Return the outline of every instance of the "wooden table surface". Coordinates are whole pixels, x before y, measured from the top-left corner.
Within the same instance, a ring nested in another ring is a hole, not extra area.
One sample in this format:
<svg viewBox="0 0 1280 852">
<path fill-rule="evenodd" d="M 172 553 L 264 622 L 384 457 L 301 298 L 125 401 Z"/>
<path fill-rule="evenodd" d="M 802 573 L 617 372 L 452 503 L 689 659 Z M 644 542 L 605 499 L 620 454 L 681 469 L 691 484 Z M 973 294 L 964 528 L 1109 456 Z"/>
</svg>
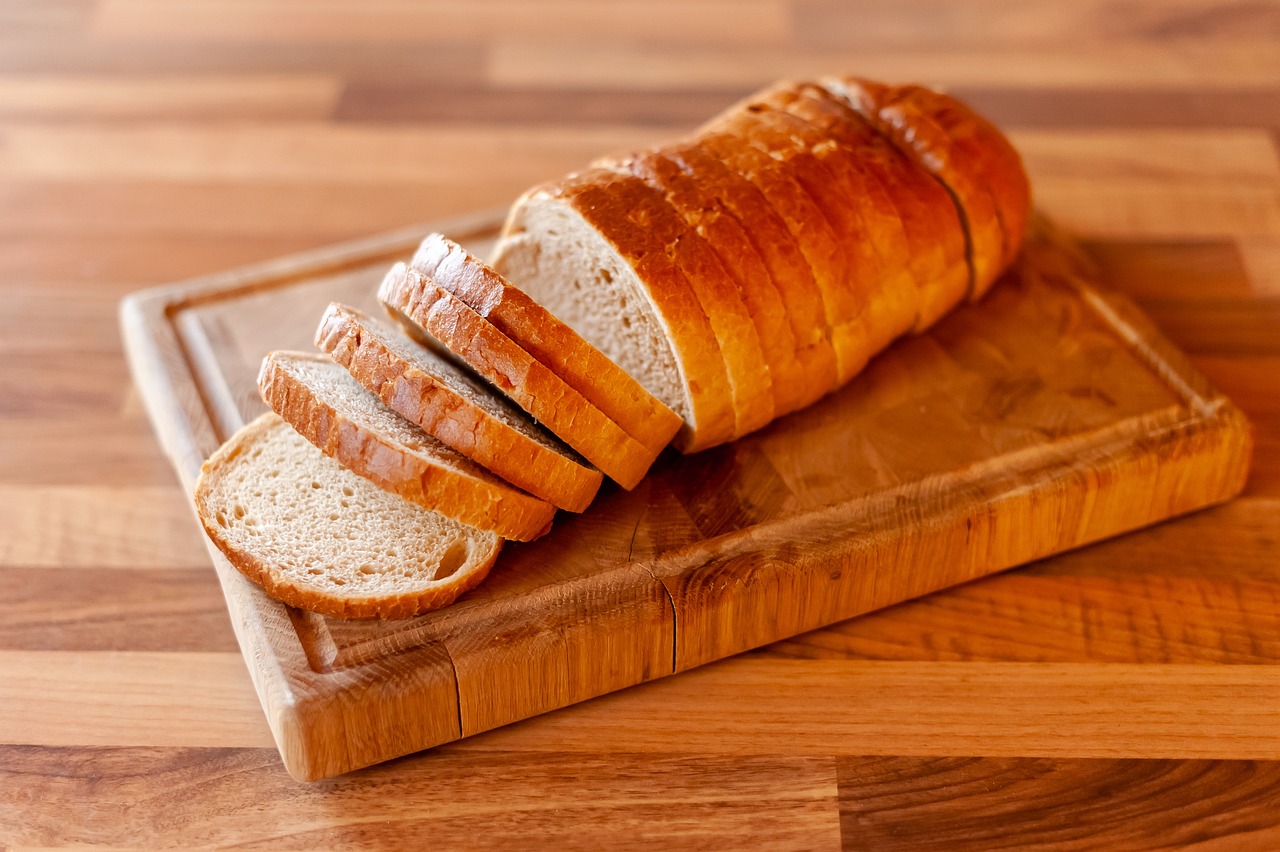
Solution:
<svg viewBox="0 0 1280 852">
<path fill-rule="evenodd" d="M 0 450 L 0 847 L 373 846 L 900 848 L 1280 848 L 1280 6 L 1273 2 L 909 2 L 879 5 L 815 0 L 357 2 L 262 0 L 0 0 Z M 596 154 L 674 135 L 772 79 L 830 70 L 945 84 L 1007 128 L 1026 158 L 1041 210 L 1080 236 L 1103 269 L 1253 419 L 1257 446 L 1245 496 L 1228 505 L 449 746 L 311 786 L 292 781 L 280 765 L 187 500 L 154 438 L 122 357 L 115 306 L 130 291 L 411 224 L 504 205 L 529 184 L 579 167 Z"/>
</svg>

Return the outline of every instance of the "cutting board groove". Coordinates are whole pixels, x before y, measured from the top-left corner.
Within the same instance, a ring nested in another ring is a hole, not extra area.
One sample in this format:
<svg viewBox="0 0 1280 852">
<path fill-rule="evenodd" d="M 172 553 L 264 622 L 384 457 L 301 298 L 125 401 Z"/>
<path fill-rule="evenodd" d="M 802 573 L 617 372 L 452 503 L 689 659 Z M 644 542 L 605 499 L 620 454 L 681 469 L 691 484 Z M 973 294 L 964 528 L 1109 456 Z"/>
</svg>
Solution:
<svg viewBox="0 0 1280 852">
<path fill-rule="evenodd" d="M 583 516 L 560 515 L 552 535 L 532 544 L 508 546 L 488 582 L 448 609 L 403 622 L 345 622 L 287 608 L 269 599 L 210 548 L 242 649 L 286 766 L 297 778 L 318 779 L 473 734 L 714 660 L 1228 499 L 1243 487 L 1251 449 L 1248 424 L 1128 302 L 1099 288 L 1089 261 L 1041 220 L 1016 267 L 980 304 L 959 309 L 927 334 L 897 343 L 846 389 L 745 439 L 686 458 L 669 451 L 632 493 L 609 486 Z M 161 441 L 185 485 L 192 486 L 201 460 L 242 423 L 262 410 L 254 384 L 259 359 L 271 348 L 307 348 L 322 309 L 332 298 L 373 309 L 373 289 L 390 262 L 405 258 L 427 230 L 441 229 L 483 254 L 500 219 L 488 216 L 423 227 L 130 296 L 122 306 L 122 325 L 132 368 Z"/>
</svg>

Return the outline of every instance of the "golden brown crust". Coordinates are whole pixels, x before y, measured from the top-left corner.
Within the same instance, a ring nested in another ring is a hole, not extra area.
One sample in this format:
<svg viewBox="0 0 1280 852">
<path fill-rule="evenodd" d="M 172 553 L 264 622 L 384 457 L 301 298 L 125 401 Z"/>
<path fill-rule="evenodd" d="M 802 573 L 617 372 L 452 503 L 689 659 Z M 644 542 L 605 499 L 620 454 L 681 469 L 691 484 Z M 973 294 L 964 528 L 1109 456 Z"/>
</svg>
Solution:
<svg viewBox="0 0 1280 852">
<path fill-rule="evenodd" d="M 714 193 L 708 191 L 707 183 L 693 179 L 672 161 L 652 150 L 607 161 L 612 167 L 636 176 L 664 194 L 669 204 L 683 216 L 689 228 L 707 243 L 736 287 L 757 335 L 771 379 L 775 413 L 793 411 L 806 381 L 795 355 L 795 341 L 783 301 L 759 255 L 738 222 Z"/>
<path fill-rule="evenodd" d="M 565 381 L 644 446 L 656 454 L 668 445 L 682 424 L 681 418 L 606 356 L 513 284 L 454 242 L 436 233 L 424 239 L 411 264 L 435 283 L 456 296 Z"/>
<path fill-rule="evenodd" d="M 969 288 L 970 276 L 965 257 L 965 237 L 957 209 L 943 186 L 850 107 L 818 84 L 805 82 L 796 85 L 797 97 L 786 104 L 788 110 L 808 120 L 830 138 L 830 147 L 847 152 L 852 167 L 879 181 L 900 220 L 907 244 L 904 250 L 920 293 L 915 332 L 930 326 L 965 298 Z"/>
<path fill-rule="evenodd" d="M 703 239 L 693 232 L 667 201 L 664 195 L 634 176 L 598 166 L 553 185 L 549 192 L 570 204 L 612 244 L 622 257 L 638 272 L 643 265 L 651 273 L 638 275 L 674 333 L 677 322 L 686 328 L 699 327 L 699 333 L 687 348 L 697 347 L 709 328 L 712 345 L 719 354 L 730 391 L 733 425 L 724 441 L 757 429 L 774 417 L 771 383 L 755 328 L 737 289 Z M 705 430 L 699 417 L 697 429 L 701 437 Z M 698 445 L 703 447 L 712 445 L 703 440 Z"/>
<path fill-rule="evenodd" d="M 656 237 L 667 241 L 668 250 L 688 282 L 711 325 L 724 361 L 733 396 L 735 412 L 735 438 L 760 428 L 774 418 L 773 374 L 755 318 L 749 310 L 740 286 L 707 239 L 683 217 L 664 190 L 633 171 L 623 159 L 608 157 L 594 162 L 592 168 L 640 182 L 653 196 L 655 211 L 662 211 L 662 217 L 648 222 L 646 229 Z"/>
<path fill-rule="evenodd" d="M 607 475 L 629 490 L 639 483 L 657 455 L 643 446 L 569 385 L 456 297 L 427 280 L 422 274 L 399 263 L 387 275 L 379 290 L 379 298 L 399 321 L 412 321 Z"/>
<path fill-rule="evenodd" d="M 216 522 L 216 508 L 211 503 L 211 491 L 216 480 L 228 467 L 237 463 L 253 445 L 275 429 L 290 428 L 273 412 L 267 412 L 243 427 L 203 463 L 194 491 L 194 500 L 199 518 L 208 536 L 233 566 L 273 598 L 291 606 L 336 618 L 359 618 L 404 619 L 448 605 L 484 580 L 501 550 L 503 539 L 477 532 L 477 539 L 489 538 L 489 549 L 466 570 L 451 574 L 448 578 L 402 594 L 354 599 L 337 594 L 326 594 L 314 588 L 303 588 L 291 581 L 280 567 L 266 562 L 250 551 L 234 545 Z"/>
<path fill-rule="evenodd" d="M 832 222 L 790 168 L 783 168 L 761 143 L 742 137 L 740 129 L 733 133 L 720 132 L 711 129 L 700 132 L 697 142 L 707 151 L 756 185 L 787 225 L 808 262 L 823 302 L 825 328 L 836 354 L 838 385 L 861 369 L 869 355 L 860 328 L 845 323 L 854 317 L 842 283 L 855 267 L 838 233 L 840 227 Z"/>
<path fill-rule="evenodd" d="M 723 203 L 764 263 L 785 307 L 803 380 L 790 390 L 793 395 L 778 407 L 780 414 L 806 406 L 829 392 L 836 384 L 836 358 L 825 324 L 825 311 L 813 273 L 794 236 L 757 186 L 719 160 L 694 141 L 665 145 L 657 151 Z"/>
<path fill-rule="evenodd" d="M 968 252 L 973 282 L 969 298 L 978 298 L 999 275 L 1003 267 L 1004 239 L 993 196 L 975 165 L 967 161 L 949 134 L 910 97 L 906 87 L 894 87 L 856 78 L 848 78 L 837 81 L 823 81 L 825 85 L 871 122 L 946 186 L 955 200 L 968 238 Z"/>
<path fill-rule="evenodd" d="M 392 409 L 434 437 L 519 488 L 562 509 L 580 513 L 591 503 L 602 481 L 602 474 L 540 428 L 531 421 L 520 430 L 476 401 L 477 395 L 489 393 L 488 388 L 466 386 L 447 366 L 426 351 L 413 363 L 397 354 L 384 341 L 393 331 L 377 327 L 372 319 L 355 310 L 335 303 L 330 305 L 320 321 L 315 343 Z M 524 418 L 524 412 L 511 410 L 507 419 Z"/>
<path fill-rule="evenodd" d="M 772 88 L 751 99 L 725 127 L 727 132 L 736 132 L 770 150 L 783 168 L 789 168 L 834 225 L 851 265 L 838 282 L 841 301 L 837 335 L 850 331 L 869 357 L 915 325 L 918 300 L 908 261 L 909 253 L 901 219 L 882 186 L 870 178 L 849 159 L 848 152 L 833 145 L 831 137 L 785 108 L 799 96 L 793 83 Z"/>
<path fill-rule="evenodd" d="M 919 86 L 902 86 L 898 102 L 914 104 L 920 112 L 929 116 L 950 138 L 958 151 L 977 171 L 993 198 L 1003 237 L 1002 268 L 1007 268 L 1015 258 L 1026 235 L 1031 206 L 1030 185 L 1019 154 L 1006 137 L 988 121 L 961 102 L 944 94 Z"/>
<path fill-rule="evenodd" d="M 516 541 L 529 541 L 544 535 L 550 528 L 556 507 L 508 484 L 428 436 L 421 453 L 410 452 L 338 410 L 288 368 L 291 361 L 333 362 L 328 357 L 306 353 L 273 352 L 264 358 L 257 385 L 265 402 L 302 436 L 352 472 L 409 501 L 463 523 Z"/>
</svg>

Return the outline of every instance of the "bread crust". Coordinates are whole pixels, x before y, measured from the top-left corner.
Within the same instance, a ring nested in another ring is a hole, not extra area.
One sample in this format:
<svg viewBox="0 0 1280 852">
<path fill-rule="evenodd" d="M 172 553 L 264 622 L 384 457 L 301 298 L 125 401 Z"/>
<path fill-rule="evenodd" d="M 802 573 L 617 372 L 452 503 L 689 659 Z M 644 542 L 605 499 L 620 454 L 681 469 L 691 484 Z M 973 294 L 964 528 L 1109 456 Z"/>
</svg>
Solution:
<svg viewBox="0 0 1280 852">
<path fill-rule="evenodd" d="M 773 377 L 754 318 L 748 309 L 740 288 L 706 238 L 689 224 L 663 190 L 631 171 L 625 163 L 615 158 L 602 158 L 592 164 L 593 169 L 638 181 L 653 198 L 653 210 L 662 214 L 645 223 L 646 231 L 667 243 L 667 250 L 683 274 L 709 321 L 723 359 L 733 398 L 735 422 L 733 438 L 740 437 L 770 422 L 776 413 L 772 387 Z"/>
<path fill-rule="evenodd" d="M 841 320 L 835 331 L 837 335 L 853 334 L 868 358 L 915 325 L 918 300 L 908 263 L 909 254 L 901 219 L 882 186 L 853 165 L 833 143 L 830 135 L 822 133 L 807 121 L 787 111 L 785 106 L 799 97 L 794 84 L 784 84 L 754 96 L 724 128 L 761 143 L 785 167 L 789 167 L 836 228 L 851 265 L 839 282 Z"/>
<path fill-rule="evenodd" d="M 310 353 L 273 352 L 264 358 L 257 383 L 264 401 L 303 437 L 352 472 L 409 501 L 467 525 L 518 541 L 531 541 L 549 532 L 556 507 L 512 486 L 423 433 L 424 445 L 419 452 L 407 452 L 393 441 L 363 425 L 322 398 L 319 391 L 305 383 L 289 369 L 290 362 L 308 361 L 334 365 L 329 357 Z"/>
<path fill-rule="evenodd" d="M 807 260 L 790 229 L 758 187 L 703 148 L 694 140 L 667 145 L 658 149 L 661 156 L 678 166 L 685 175 L 704 186 L 721 201 L 743 229 L 743 233 L 758 253 L 783 301 L 794 340 L 795 354 L 803 379 L 792 391 L 789 406 L 779 406 L 781 413 L 807 406 L 829 392 L 836 384 L 836 357 L 825 322 L 825 311 L 817 283 Z"/>
<path fill-rule="evenodd" d="M 809 121 L 830 138 L 832 148 L 845 151 L 850 165 L 879 181 L 900 220 L 906 242 L 905 253 L 919 292 L 916 321 L 912 330 L 919 332 L 930 326 L 964 299 L 969 289 L 970 272 L 965 258 L 965 237 L 957 209 L 944 187 L 855 111 L 818 84 L 803 81 L 795 86 L 797 97 L 786 102 L 785 109 Z"/>
<path fill-rule="evenodd" d="M 973 274 L 969 299 L 980 298 L 999 275 L 1003 267 L 1004 237 L 996 211 L 996 202 L 975 165 L 967 161 L 947 132 L 909 96 L 906 87 L 890 86 L 854 77 L 839 79 L 824 79 L 822 84 L 834 95 L 843 99 L 940 181 L 954 197 L 967 237 L 968 259 Z"/>
<path fill-rule="evenodd" d="M 900 86 L 899 103 L 914 105 L 921 113 L 929 116 L 950 138 L 961 156 L 976 170 L 995 203 L 995 211 L 1003 234 L 1002 270 L 1013 262 L 1026 236 L 1031 207 L 1030 185 L 1020 155 L 1005 136 L 987 120 L 960 101 L 941 93 L 916 85 Z"/>
<path fill-rule="evenodd" d="M 680 431 L 675 443 L 683 452 L 692 452 L 733 439 L 738 417 L 727 366 L 709 319 L 670 248 L 669 233 L 659 234 L 650 227 L 675 215 L 662 197 L 638 179 L 599 169 L 591 169 L 542 187 L 540 192 L 571 206 L 608 241 L 635 271 L 667 329 L 690 393 L 693 413 L 692 429 Z"/>
<path fill-rule="evenodd" d="M 447 291 L 427 280 L 421 273 L 400 262 L 386 275 L 379 289 L 379 298 L 396 320 L 412 322 L 460 359 L 609 477 L 629 490 L 639 483 L 657 455 L 642 445 L 543 364 L 535 359 L 489 322 Z"/>
<path fill-rule="evenodd" d="M 424 587 L 402 594 L 355 598 L 304 587 L 293 581 L 281 567 L 267 562 L 254 553 L 231 542 L 216 521 L 217 508 L 211 503 L 218 479 L 232 466 L 242 462 L 249 450 L 275 430 L 290 428 L 275 412 L 267 412 L 242 428 L 203 463 L 194 491 L 194 501 L 200 521 L 210 539 L 234 567 L 273 598 L 291 606 L 337 618 L 350 619 L 405 619 L 448 605 L 484 580 L 502 548 L 503 540 L 496 535 L 475 530 L 472 540 L 485 546 L 479 556 L 444 580 L 433 581 Z"/>
<path fill-rule="evenodd" d="M 855 267 L 839 236 L 840 226 L 832 222 L 791 169 L 783 167 L 759 141 L 744 136 L 739 128 L 732 133 L 718 132 L 715 120 L 698 134 L 698 144 L 756 185 L 787 225 L 808 262 L 821 297 L 824 311 L 824 332 L 829 338 L 835 351 L 837 368 L 837 386 L 862 369 L 869 354 L 860 327 L 846 323 L 853 318 L 842 283 Z"/>
<path fill-rule="evenodd" d="M 602 482 L 603 474 L 531 420 L 520 430 L 475 401 L 476 394 L 489 394 L 488 388 L 466 385 L 447 364 L 418 344 L 401 341 L 402 346 L 412 345 L 424 351 L 421 357 L 412 362 L 398 355 L 385 341 L 393 333 L 357 310 L 335 303 L 326 310 L 316 331 L 316 344 L 389 407 L 443 443 L 521 489 L 562 509 L 580 513 L 590 504 Z M 528 419 L 524 412 L 511 407 L 507 419 Z"/>
<path fill-rule="evenodd" d="M 668 445 L 682 424 L 681 418 L 611 360 L 512 283 L 456 243 L 437 233 L 423 239 L 410 265 L 477 312 L 562 379 L 655 455 Z"/>
<path fill-rule="evenodd" d="M 794 410 L 796 397 L 803 392 L 804 377 L 795 356 L 795 341 L 784 303 L 759 255 L 739 223 L 703 181 L 691 179 L 679 166 L 654 149 L 600 162 L 605 166 L 636 176 L 663 193 L 669 203 L 684 219 L 689 228 L 708 245 L 736 289 L 756 332 L 771 379 L 774 413 Z"/>
</svg>

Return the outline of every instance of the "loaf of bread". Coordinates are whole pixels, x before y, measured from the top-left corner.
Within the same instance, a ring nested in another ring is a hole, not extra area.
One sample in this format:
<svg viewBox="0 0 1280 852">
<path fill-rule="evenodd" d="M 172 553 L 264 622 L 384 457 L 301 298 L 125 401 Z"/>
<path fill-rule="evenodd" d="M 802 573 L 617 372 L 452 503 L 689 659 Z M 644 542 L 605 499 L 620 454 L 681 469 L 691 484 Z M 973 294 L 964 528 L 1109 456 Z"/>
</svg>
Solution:
<svg viewBox="0 0 1280 852">
<path fill-rule="evenodd" d="M 511 209 L 495 252 L 493 267 L 638 379 L 685 420 L 674 444 L 689 453 L 739 437 L 846 384 L 878 352 L 903 333 L 924 330 L 965 298 L 979 298 L 1014 258 L 1023 238 L 1030 209 L 1029 185 L 1017 152 L 994 127 L 953 98 L 918 86 L 890 87 L 854 78 L 832 78 L 817 82 L 779 84 L 742 101 L 678 142 L 600 160 L 586 171 L 530 189 Z"/>
<path fill-rule="evenodd" d="M 584 170 L 528 190 L 511 208 L 489 266 L 442 235 L 428 235 L 409 264 L 396 264 L 377 293 L 400 331 L 343 306 L 330 306 L 316 335 L 325 356 L 273 355 L 263 364 L 262 396 L 305 440 L 286 441 L 281 420 L 259 420 L 208 462 L 196 500 L 208 532 L 239 568 L 282 600 L 333 614 L 397 616 L 447 602 L 483 575 L 503 538 L 527 540 L 547 532 L 556 507 L 584 511 L 605 475 L 632 489 L 669 443 L 689 454 L 759 430 L 846 384 L 898 336 L 925 331 L 959 303 L 981 298 L 1016 257 L 1027 227 L 1031 193 L 1018 153 L 997 129 L 957 100 L 920 86 L 890 86 L 848 76 L 772 86 L 745 99 L 675 143 L 600 158 Z M 337 530 L 350 538 L 351 553 L 291 546 L 302 537 Z M 360 503 L 334 511 L 330 477 L 360 480 Z M 380 599 L 370 573 L 399 577 Z"/>
</svg>

